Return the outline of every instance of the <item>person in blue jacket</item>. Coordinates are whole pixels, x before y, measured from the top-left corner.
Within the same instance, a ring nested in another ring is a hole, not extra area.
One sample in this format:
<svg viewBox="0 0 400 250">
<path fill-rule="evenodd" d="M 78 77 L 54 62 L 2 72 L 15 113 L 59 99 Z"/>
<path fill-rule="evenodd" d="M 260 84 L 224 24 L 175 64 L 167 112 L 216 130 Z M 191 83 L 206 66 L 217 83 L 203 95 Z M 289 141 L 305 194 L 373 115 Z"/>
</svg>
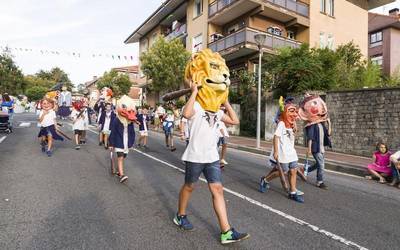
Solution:
<svg viewBox="0 0 400 250">
<path fill-rule="evenodd" d="M 142 110 L 142 113 L 138 115 L 137 120 L 139 123 L 139 130 L 140 136 L 138 145 L 139 147 L 142 146 L 147 149 L 148 128 L 148 123 L 150 120 L 150 116 L 148 115 L 148 111 L 146 107 L 145 106 Z"/>
<path fill-rule="evenodd" d="M 120 179 L 120 183 L 125 182 L 128 178 L 128 176 L 124 174 L 124 169 L 123 165 L 124 159 L 129 154 L 129 149 L 133 147 L 135 140 L 134 122 L 138 119 L 136 118 L 135 105 L 134 100 L 125 95 L 117 101 L 117 119 L 114 119 L 110 127 L 111 132 L 109 138 L 109 145 L 112 152 L 116 152 L 118 161 L 118 170 L 117 175 Z"/>
<path fill-rule="evenodd" d="M 99 120 L 98 124 L 100 136 L 100 139 L 99 146 L 103 145 L 104 142 L 104 148 L 108 149 L 108 139 L 111 132 L 111 125 L 115 118 L 116 118 L 116 114 L 115 113 L 112 109 L 112 104 L 110 103 L 106 103 Z"/>
</svg>

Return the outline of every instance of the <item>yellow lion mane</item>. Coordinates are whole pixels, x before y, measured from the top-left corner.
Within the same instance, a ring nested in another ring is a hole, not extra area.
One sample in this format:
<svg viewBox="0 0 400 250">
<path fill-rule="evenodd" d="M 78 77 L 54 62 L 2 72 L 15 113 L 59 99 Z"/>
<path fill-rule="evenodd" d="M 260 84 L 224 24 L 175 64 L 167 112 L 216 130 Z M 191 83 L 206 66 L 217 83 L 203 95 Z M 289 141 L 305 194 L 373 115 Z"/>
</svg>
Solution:
<svg viewBox="0 0 400 250">
<path fill-rule="evenodd" d="M 202 107 L 205 110 L 213 112 L 217 112 L 222 104 L 227 101 L 229 93 L 229 87 L 230 83 L 229 76 L 229 70 L 223 58 L 217 53 L 212 52 L 210 49 L 205 49 L 194 54 L 191 61 L 186 65 L 185 74 L 185 79 L 190 80 L 200 87 L 196 100 Z"/>
</svg>

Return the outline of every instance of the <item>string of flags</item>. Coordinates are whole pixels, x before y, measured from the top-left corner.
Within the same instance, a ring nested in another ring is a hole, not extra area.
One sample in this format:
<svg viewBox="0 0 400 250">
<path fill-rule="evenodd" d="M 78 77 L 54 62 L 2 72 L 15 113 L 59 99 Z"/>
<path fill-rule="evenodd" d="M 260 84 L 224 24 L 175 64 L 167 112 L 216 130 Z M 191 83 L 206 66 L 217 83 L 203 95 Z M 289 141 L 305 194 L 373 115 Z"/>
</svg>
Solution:
<svg viewBox="0 0 400 250">
<path fill-rule="evenodd" d="M 134 56 L 130 55 L 124 55 L 109 53 L 84 53 L 78 52 L 62 51 L 58 50 L 38 49 L 15 47 L 4 46 L 0 45 L 0 51 L 11 53 L 16 52 L 20 53 L 21 52 L 26 53 L 35 52 L 39 53 L 44 56 L 49 55 L 61 55 L 66 56 L 64 55 L 71 56 L 77 58 L 85 57 L 98 58 L 109 58 L 115 60 L 121 60 L 134 61 Z"/>
</svg>

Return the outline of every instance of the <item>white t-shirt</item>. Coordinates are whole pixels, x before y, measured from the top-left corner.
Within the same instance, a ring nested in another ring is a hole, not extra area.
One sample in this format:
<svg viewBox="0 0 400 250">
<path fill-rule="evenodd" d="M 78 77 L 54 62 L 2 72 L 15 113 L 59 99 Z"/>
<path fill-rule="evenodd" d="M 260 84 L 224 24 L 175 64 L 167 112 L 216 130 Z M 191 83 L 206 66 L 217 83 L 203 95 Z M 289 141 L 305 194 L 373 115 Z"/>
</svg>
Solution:
<svg viewBox="0 0 400 250">
<path fill-rule="evenodd" d="M 220 120 L 217 124 L 217 136 L 218 138 L 225 137 L 229 137 L 229 136 L 225 123 L 221 121 Z M 221 132 L 221 128 L 223 132 L 222 134 Z"/>
<path fill-rule="evenodd" d="M 56 119 L 56 114 L 54 110 L 50 109 L 52 110 L 49 110 L 48 114 L 45 115 L 42 121 L 43 122 L 37 122 L 39 123 L 41 127 L 47 127 L 55 124 L 54 121 L 55 117 Z M 39 118 L 41 117 L 44 112 L 44 110 L 41 110 L 39 114 Z"/>
<path fill-rule="evenodd" d="M 106 115 L 103 128 L 102 132 L 103 131 L 109 131 L 110 129 L 111 115 L 111 111 L 108 115 L 106 112 L 105 116 Z"/>
<path fill-rule="evenodd" d="M 286 128 L 284 122 L 280 121 L 278 124 L 276 129 L 274 135 L 278 137 L 278 161 L 281 163 L 288 163 L 296 161 L 298 161 L 298 158 L 297 153 L 294 146 L 295 140 L 295 135 L 292 129 Z M 272 148 L 272 151 L 270 157 L 271 160 L 275 161 L 274 157 L 273 156 L 274 152 L 274 148 Z"/>
<path fill-rule="evenodd" d="M 182 124 L 183 122 L 184 130 L 184 137 L 187 139 L 189 139 L 190 135 L 190 127 L 189 120 L 183 117 L 181 119 Z"/>
<path fill-rule="evenodd" d="M 77 117 L 80 113 L 81 112 L 74 109 L 71 114 L 72 119 L 75 121 L 73 124 L 73 130 L 85 130 L 85 120 L 81 115 L 78 119 Z M 86 116 L 86 112 L 84 111 L 82 115 L 85 116 Z M 76 121 L 75 120 L 76 118 Z"/>
<path fill-rule="evenodd" d="M 166 114 L 165 113 L 165 109 L 161 106 L 159 106 L 156 111 L 156 113 L 158 116 Z"/>
<path fill-rule="evenodd" d="M 217 146 L 217 136 L 216 138 L 217 122 L 221 119 L 223 115 L 223 111 L 219 111 L 216 113 L 206 112 L 197 101 L 194 104 L 194 111 L 195 113 L 190 120 L 189 126 L 190 132 L 189 143 L 182 157 L 182 160 L 191 162 L 200 163 L 211 163 L 219 160 L 219 156 Z"/>
</svg>

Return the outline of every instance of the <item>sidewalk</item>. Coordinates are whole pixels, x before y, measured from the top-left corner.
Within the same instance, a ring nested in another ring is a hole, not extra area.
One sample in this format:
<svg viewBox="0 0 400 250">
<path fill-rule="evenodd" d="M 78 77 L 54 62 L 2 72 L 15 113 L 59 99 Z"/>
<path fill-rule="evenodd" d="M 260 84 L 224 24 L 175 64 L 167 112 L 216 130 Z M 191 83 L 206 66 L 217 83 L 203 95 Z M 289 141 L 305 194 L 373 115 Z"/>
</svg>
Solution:
<svg viewBox="0 0 400 250">
<path fill-rule="evenodd" d="M 361 176 L 366 176 L 366 169 L 367 165 L 371 163 L 372 158 L 364 157 L 333 152 L 331 151 L 326 151 L 325 156 L 325 162 L 326 168 L 332 170 L 351 174 Z M 260 149 L 256 149 L 256 139 L 252 138 L 236 136 L 229 136 L 228 143 L 229 147 L 241 150 L 269 156 L 272 146 L 272 142 L 262 140 Z M 306 152 L 306 147 L 299 146 L 295 146 L 297 152 L 301 162 L 305 162 Z M 314 161 L 312 155 L 310 160 Z"/>
</svg>

